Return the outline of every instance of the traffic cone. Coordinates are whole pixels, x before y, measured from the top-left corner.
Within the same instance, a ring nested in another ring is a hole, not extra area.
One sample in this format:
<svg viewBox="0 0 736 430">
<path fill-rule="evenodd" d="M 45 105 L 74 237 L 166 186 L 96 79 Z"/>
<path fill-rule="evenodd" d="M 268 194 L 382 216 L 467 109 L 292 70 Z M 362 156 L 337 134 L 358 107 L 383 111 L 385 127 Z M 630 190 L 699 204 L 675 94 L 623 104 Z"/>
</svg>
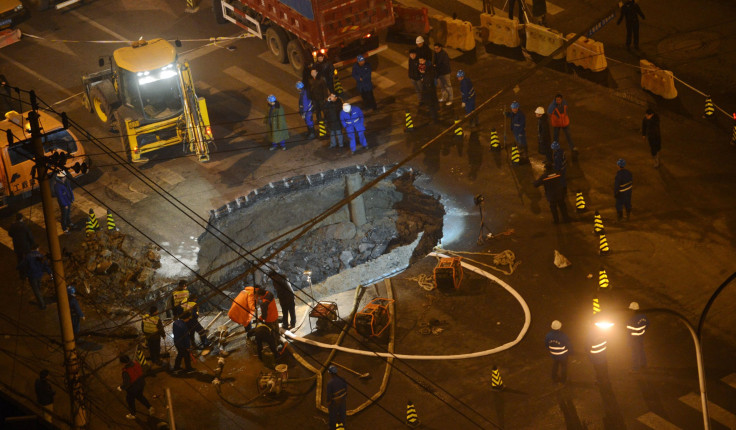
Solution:
<svg viewBox="0 0 736 430">
<path fill-rule="evenodd" d="M 457 138 L 462 138 L 463 136 L 463 131 L 462 126 L 458 123 L 460 123 L 460 119 L 456 119 L 454 123 L 455 127 L 454 132 L 454 137 Z"/>
<path fill-rule="evenodd" d="M 109 208 L 107 211 L 107 230 L 109 231 L 113 231 L 117 230 L 116 224 L 115 224 L 113 216 Z"/>
<path fill-rule="evenodd" d="M 736 125 L 734 125 L 732 134 L 731 145 L 736 145 Z M 736 114 L 733 115 L 736 116 Z"/>
<path fill-rule="evenodd" d="M 705 104 L 704 115 L 707 119 L 713 116 L 715 111 L 714 105 L 711 98 L 710 97 L 706 97 Z"/>
<path fill-rule="evenodd" d="M 494 365 L 492 372 L 491 387 L 493 390 L 497 390 L 499 391 L 504 389 L 504 385 L 499 371 L 497 367 L 497 366 Z"/>
<path fill-rule="evenodd" d="M 495 129 L 495 128 L 491 130 L 490 145 L 490 150 L 495 151 L 500 151 L 500 142 L 499 138 L 498 133 Z"/>
<path fill-rule="evenodd" d="M 598 235 L 602 235 L 606 233 L 604 227 L 600 213 L 596 209 L 594 216 L 594 234 Z"/>
<path fill-rule="evenodd" d="M 419 426 L 420 423 L 416 409 L 412 401 L 410 399 L 407 404 L 407 412 L 406 421 L 408 426 L 413 428 Z"/>
<path fill-rule="evenodd" d="M 610 250 L 605 234 L 601 234 L 600 236 L 599 247 L 599 251 L 600 255 L 608 255 L 610 252 Z"/>
<path fill-rule="evenodd" d="M 327 135 L 327 131 L 326 127 L 325 122 L 324 120 L 319 120 L 318 125 L 318 136 L 321 138 L 326 136 Z"/>
<path fill-rule="evenodd" d="M 145 357 L 144 353 L 139 344 L 136 348 L 135 357 L 136 357 L 136 361 L 143 367 L 147 366 L 147 361 Z"/>
<path fill-rule="evenodd" d="M 597 314 L 597 313 L 601 312 L 599 301 L 598 297 L 597 296 L 593 298 L 593 315 Z"/>
<path fill-rule="evenodd" d="M 99 224 L 97 220 L 93 209 L 90 209 L 85 231 L 87 235 L 89 235 L 93 233 L 99 229 L 100 228 Z"/>
<path fill-rule="evenodd" d="M 599 270 L 599 290 L 607 290 L 610 286 L 606 271 L 602 266 Z"/>
<path fill-rule="evenodd" d="M 413 132 L 414 130 L 414 126 L 412 118 L 410 113 L 408 109 L 405 112 L 405 132 Z"/>
<path fill-rule="evenodd" d="M 336 95 L 341 95 L 344 91 L 340 80 L 338 74 L 337 70 L 334 70 L 333 86 Z"/>
<path fill-rule="evenodd" d="M 520 155 L 519 150 L 517 146 L 512 146 L 511 149 L 511 160 L 514 165 L 519 165 L 520 161 Z"/>
<path fill-rule="evenodd" d="M 586 206 L 582 191 L 578 190 L 576 193 L 576 210 L 578 213 L 582 213 L 586 211 Z"/>
</svg>

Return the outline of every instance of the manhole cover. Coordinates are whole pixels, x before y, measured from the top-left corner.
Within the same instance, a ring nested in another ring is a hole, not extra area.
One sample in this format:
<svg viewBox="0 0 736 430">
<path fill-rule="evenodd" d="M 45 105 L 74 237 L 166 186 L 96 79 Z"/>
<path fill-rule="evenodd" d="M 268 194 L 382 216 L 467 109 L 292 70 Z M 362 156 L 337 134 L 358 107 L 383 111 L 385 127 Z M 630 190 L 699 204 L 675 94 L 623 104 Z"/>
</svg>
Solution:
<svg viewBox="0 0 736 430">
<path fill-rule="evenodd" d="M 657 47 L 657 56 L 663 60 L 682 60 L 706 57 L 715 54 L 719 45 L 719 40 L 721 36 L 717 33 L 711 32 L 698 31 L 689 33 L 674 35 L 660 42 Z"/>
</svg>

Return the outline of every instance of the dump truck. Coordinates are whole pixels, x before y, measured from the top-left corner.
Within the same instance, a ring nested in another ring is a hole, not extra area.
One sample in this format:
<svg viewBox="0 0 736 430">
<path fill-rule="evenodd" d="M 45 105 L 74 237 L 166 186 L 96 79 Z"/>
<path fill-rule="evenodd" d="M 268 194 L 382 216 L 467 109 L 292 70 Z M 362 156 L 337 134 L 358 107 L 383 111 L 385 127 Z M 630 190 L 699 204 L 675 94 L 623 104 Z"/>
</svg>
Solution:
<svg viewBox="0 0 736 430">
<path fill-rule="evenodd" d="M 183 151 L 196 154 L 198 161 L 209 161 L 209 145 L 214 143 L 205 99 L 196 95 L 191 69 L 187 62 L 181 63 L 177 61 L 176 48 L 166 40 L 158 38 L 149 41 L 139 40 L 128 46 L 115 50 L 108 60 L 109 67 L 100 71 L 84 75 L 82 79 L 85 91 L 83 96 L 84 106 L 102 122 L 119 131 L 123 150 L 130 162 L 149 161 L 141 155 L 164 147 L 181 144 Z M 105 65 L 105 58 L 99 60 L 100 68 Z"/>
<path fill-rule="evenodd" d="M 378 32 L 395 24 L 392 0 L 213 0 L 213 10 L 218 23 L 234 23 L 253 35 L 265 40 L 270 52 L 282 63 L 289 63 L 297 72 L 301 72 L 309 60 L 309 56 L 315 57 L 319 51 L 331 58 L 336 68 L 353 63 L 357 55 L 371 56 L 385 49 L 387 45 L 380 45 Z"/>
<path fill-rule="evenodd" d="M 38 181 L 33 177 L 34 153 L 32 146 L 30 125 L 27 119 L 28 111 L 21 114 L 15 111 L 10 111 L 4 114 L 4 120 L 0 121 L 0 129 L 5 130 L 0 136 L 0 209 L 5 208 L 14 197 L 29 197 L 32 190 L 38 187 Z M 81 143 L 71 130 L 65 129 L 61 121 L 45 111 L 38 110 L 39 122 L 43 136 L 42 140 L 45 154 L 49 156 L 55 152 L 67 152 L 70 156 L 65 165 L 69 174 L 75 177 L 86 173 L 87 169 L 79 169 L 81 165 L 89 166 L 89 160 Z"/>
</svg>

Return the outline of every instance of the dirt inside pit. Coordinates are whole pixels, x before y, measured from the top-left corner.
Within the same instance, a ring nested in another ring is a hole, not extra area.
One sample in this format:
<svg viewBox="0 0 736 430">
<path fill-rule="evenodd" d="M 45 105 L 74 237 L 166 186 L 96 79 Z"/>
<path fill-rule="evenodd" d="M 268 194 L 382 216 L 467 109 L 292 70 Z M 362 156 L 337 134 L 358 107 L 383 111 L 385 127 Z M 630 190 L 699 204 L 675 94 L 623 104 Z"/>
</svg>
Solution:
<svg viewBox="0 0 736 430">
<path fill-rule="evenodd" d="M 346 204 L 272 259 L 265 271 L 272 269 L 287 276 L 295 288 L 301 289 L 308 285 L 304 271 L 311 271 L 312 284 L 316 285 L 335 275 L 348 272 L 352 268 L 381 259 L 380 271 L 387 273 L 403 267 L 431 251 L 441 238 L 444 212 L 438 196 L 413 185 L 418 173 L 401 169 L 362 194 L 365 218 L 356 215 L 356 208 Z M 317 216 L 346 197 L 348 191 L 362 186 L 386 170 L 384 166 L 354 166 L 307 176 L 295 177 L 272 183 L 232 202 L 213 212 L 210 221 L 212 227 L 199 238 L 198 268 L 200 273 L 208 273 L 207 278 L 216 285 L 220 285 L 244 273 L 251 266 L 232 247 L 245 254 L 237 245 L 224 243 L 215 236 L 223 237 L 218 230 L 260 258 L 267 256 L 284 244 L 293 234 L 278 238 L 284 233 Z M 268 285 L 257 270 L 255 279 L 248 277 L 230 289 L 237 291 L 246 283 L 256 282 Z M 415 247 L 407 251 L 408 244 Z M 360 282 L 352 279 L 344 282 Z"/>
</svg>

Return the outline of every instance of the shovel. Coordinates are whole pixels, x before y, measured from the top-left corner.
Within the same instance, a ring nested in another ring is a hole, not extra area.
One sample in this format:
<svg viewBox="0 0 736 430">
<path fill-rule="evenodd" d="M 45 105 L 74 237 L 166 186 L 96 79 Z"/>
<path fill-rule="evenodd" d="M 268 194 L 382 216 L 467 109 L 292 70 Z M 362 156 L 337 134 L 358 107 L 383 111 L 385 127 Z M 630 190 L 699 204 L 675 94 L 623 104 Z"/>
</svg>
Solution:
<svg viewBox="0 0 736 430">
<path fill-rule="evenodd" d="M 360 373 L 345 366 L 335 362 L 332 362 L 332 364 L 349 372 L 357 376 L 362 379 L 368 378 L 371 376 L 370 373 Z"/>
</svg>

